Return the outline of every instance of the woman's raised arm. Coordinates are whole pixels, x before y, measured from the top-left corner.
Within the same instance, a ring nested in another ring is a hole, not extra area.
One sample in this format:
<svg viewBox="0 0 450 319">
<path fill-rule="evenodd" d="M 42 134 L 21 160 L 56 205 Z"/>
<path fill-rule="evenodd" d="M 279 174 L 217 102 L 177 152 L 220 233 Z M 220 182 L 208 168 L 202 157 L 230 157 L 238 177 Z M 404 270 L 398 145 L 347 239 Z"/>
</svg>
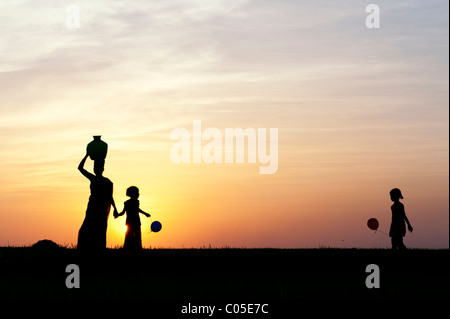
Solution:
<svg viewBox="0 0 450 319">
<path fill-rule="evenodd" d="M 84 167 L 85 162 L 88 156 L 87 153 L 86 155 L 81 161 L 79 164 L 78 169 L 84 176 L 90 180 L 94 177 L 94 175 L 85 170 Z"/>
</svg>

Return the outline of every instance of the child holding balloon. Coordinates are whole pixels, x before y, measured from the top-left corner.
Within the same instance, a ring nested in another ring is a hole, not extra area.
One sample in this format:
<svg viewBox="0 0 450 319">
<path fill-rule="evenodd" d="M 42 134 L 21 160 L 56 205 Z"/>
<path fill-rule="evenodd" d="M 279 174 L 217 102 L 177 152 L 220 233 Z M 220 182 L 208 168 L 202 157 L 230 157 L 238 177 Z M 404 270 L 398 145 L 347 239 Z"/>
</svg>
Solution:
<svg viewBox="0 0 450 319">
<path fill-rule="evenodd" d="M 152 216 L 139 208 L 139 190 L 136 186 L 132 186 L 127 189 L 126 194 L 130 199 L 125 202 L 123 211 L 114 215 L 114 219 L 125 214 L 127 214 L 126 224 L 127 226 L 124 244 L 123 249 L 128 252 L 136 252 L 142 249 L 141 230 L 141 225 L 139 216 L 139 212 L 148 217 Z"/>
<path fill-rule="evenodd" d="M 392 216 L 392 220 L 389 235 L 391 237 L 392 247 L 393 250 L 406 250 L 406 247 L 403 242 L 403 238 L 406 234 L 406 230 L 405 221 L 408 226 L 408 230 L 412 233 L 413 229 L 405 213 L 404 205 L 400 201 L 403 197 L 401 192 L 399 188 L 395 188 L 390 191 L 390 198 L 395 203 L 391 206 Z"/>
</svg>

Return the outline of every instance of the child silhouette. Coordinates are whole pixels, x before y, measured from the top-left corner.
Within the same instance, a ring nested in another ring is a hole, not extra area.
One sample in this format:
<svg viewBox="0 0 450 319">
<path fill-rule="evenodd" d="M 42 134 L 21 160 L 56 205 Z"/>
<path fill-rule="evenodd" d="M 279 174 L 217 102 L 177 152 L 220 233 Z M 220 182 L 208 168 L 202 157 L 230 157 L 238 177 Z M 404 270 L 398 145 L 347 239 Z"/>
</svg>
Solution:
<svg viewBox="0 0 450 319">
<path fill-rule="evenodd" d="M 393 250 L 406 250 L 406 247 L 403 242 L 403 238 L 406 234 L 406 230 L 405 221 L 408 226 L 408 230 L 412 233 L 413 229 L 405 213 L 404 205 L 400 201 L 403 197 L 401 192 L 399 188 L 395 188 L 390 191 L 390 198 L 395 203 L 391 206 L 392 216 L 392 220 L 389 235 L 391 237 L 392 247 Z"/>
<path fill-rule="evenodd" d="M 146 217 L 150 217 L 151 215 L 143 211 L 139 207 L 139 190 L 136 186 L 132 186 L 127 189 L 126 194 L 130 199 L 125 202 L 123 211 L 114 215 L 115 218 L 124 215 L 126 211 L 127 216 L 126 221 L 127 228 L 123 247 L 125 251 L 130 252 L 137 252 L 142 249 L 141 231 L 139 213 L 143 213 Z"/>
</svg>

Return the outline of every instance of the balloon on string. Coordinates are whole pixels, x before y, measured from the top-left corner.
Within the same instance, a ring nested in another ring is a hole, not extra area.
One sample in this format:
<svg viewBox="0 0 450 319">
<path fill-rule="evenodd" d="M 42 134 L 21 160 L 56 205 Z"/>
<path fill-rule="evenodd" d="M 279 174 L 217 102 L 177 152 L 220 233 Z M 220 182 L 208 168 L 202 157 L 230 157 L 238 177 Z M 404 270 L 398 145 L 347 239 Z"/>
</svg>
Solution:
<svg viewBox="0 0 450 319">
<path fill-rule="evenodd" d="M 152 222 L 150 227 L 152 232 L 159 232 L 162 228 L 162 224 L 158 221 L 154 221 Z"/>
<path fill-rule="evenodd" d="M 370 218 L 367 223 L 367 225 L 371 230 L 375 230 L 376 231 L 378 229 L 379 225 L 379 223 L 377 219 L 375 218 Z"/>
</svg>

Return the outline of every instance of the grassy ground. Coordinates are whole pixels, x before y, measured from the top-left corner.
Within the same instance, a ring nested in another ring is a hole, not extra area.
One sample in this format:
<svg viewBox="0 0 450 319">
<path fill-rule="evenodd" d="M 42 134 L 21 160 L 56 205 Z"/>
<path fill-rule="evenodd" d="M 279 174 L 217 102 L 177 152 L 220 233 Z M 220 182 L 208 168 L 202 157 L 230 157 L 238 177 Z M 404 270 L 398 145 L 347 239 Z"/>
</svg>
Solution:
<svg viewBox="0 0 450 319">
<path fill-rule="evenodd" d="M 108 249 L 101 260 L 80 260 L 76 250 L 64 248 L 40 249 L 29 247 L 19 248 L 5 247 L 0 249 L 0 298 L 68 298 L 141 298 L 154 301 L 182 303 L 197 300 L 232 302 L 237 301 L 271 302 L 280 301 L 292 303 L 308 300 L 339 299 L 349 300 L 362 299 L 449 299 L 448 250 L 424 250 L 412 249 L 400 255 L 384 249 L 177 249 L 159 249 L 145 250 L 138 256 L 126 256 L 121 249 Z M 368 264 L 377 264 L 380 270 L 380 289 L 367 289 L 365 282 L 368 275 L 365 270 Z M 77 264 L 80 268 L 80 289 L 68 289 L 65 284 L 68 275 L 65 271 L 68 264 Z"/>
</svg>

